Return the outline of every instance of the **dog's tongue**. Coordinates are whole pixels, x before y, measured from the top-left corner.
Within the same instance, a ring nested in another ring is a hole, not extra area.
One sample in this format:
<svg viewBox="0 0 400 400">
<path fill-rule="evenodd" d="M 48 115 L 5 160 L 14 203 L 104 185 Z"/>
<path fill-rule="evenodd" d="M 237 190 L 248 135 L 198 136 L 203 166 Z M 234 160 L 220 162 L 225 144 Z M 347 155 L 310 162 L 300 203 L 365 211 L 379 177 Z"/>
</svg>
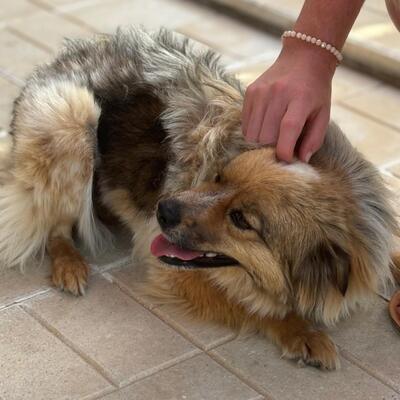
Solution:
<svg viewBox="0 0 400 400">
<path fill-rule="evenodd" d="M 191 260 L 203 256 L 203 253 L 201 252 L 186 250 L 177 246 L 170 242 L 161 234 L 152 241 L 151 246 L 151 252 L 154 256 L 158 257 L 165 256 L 172 256 L 178 258 L 182 260 Z"/>
</svg>

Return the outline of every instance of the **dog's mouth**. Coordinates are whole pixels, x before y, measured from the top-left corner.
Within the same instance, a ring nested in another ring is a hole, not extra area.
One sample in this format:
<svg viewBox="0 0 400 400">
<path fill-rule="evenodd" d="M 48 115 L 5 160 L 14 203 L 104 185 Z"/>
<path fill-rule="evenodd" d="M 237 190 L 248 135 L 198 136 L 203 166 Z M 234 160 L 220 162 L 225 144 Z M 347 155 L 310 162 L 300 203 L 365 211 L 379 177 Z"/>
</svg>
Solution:
<svg viewBox="0 0 400 400">
<path fill-rule="evenodd" d="M 164 235 L 160 234 L 153 241 L 151 245 L 151 253 L 164 263 L 172 266 L 190 268 L 213 268 L 239 265 L 238 261 L 223 254 L 211 252 L 193 250 L 185 249 L 169 241 Z"/>
</svg>

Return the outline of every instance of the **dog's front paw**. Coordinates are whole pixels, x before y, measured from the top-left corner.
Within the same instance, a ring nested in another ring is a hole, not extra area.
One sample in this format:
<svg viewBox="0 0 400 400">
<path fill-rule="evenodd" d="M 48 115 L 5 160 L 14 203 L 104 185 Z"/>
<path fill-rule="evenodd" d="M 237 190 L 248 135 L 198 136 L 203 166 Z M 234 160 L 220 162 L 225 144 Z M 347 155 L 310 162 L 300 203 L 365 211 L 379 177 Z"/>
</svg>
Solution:
<svg viewBox="0 0 400 400">
<path fill-rule="evenodd" d="M 311 331 L 302 332 L 297 335 L 290 336 L 282 343 L 283 357 L 291 359 L 298 359 L 309 365 L 328 370 L 335 370 L 340 368 L 340 363 L 336 347 L 328 335 L 321 331 L 315 330 L 309 330 Z"/>
<path fill-rule="evenodd" d="M 85 260 L 80 256 L 71 257 L 67 256 L 63 257 L 60 257 L 54 260 L 52 266 L 52 281 L 55 286 L 62 290 L 67 291 L 77 296 L 84 294 L 87 283 L 89 271 L 89 267 Z"/>
</svg>

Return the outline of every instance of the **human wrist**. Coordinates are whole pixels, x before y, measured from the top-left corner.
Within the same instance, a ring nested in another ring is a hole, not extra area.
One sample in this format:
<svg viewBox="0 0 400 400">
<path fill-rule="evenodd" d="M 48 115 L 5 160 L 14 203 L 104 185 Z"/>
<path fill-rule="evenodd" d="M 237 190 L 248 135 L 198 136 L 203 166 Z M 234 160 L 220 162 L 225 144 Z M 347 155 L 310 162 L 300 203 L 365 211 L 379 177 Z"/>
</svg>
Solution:
<svg viewBox="0 0 400 400">
<path fill-rule="evenodd" d="M 292 63 L 298 63 L 306 65 L 314 70 L 318 70 L 318 73 L 326 75 L 327 78 L 332 78 L 338 64 L 336 56 L 325 49 L 310 43 L 294 38 L 284 38 L 282 45 L 282 49 L 278 59 L 290 59 Z"/>
</svg>

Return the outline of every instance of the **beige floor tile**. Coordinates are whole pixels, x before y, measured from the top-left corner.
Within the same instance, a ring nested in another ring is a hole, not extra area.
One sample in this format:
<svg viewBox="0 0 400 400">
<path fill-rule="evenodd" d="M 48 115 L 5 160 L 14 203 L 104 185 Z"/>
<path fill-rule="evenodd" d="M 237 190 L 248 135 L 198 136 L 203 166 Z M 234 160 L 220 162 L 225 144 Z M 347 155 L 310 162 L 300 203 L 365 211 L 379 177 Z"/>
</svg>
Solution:
<svg viewBox="0 0 400 400">
<path fill-rule="evenodd" d="M 399 163 L 397 163 L 393 165 L 389 168 L 389 171 L 393 173 L 396 177 L 400 178 L 400 157 L 399 159 Z"/>
<path fill-rule="evenodd" d="M 82 254 L 90 265 L 95 266 L 97 271 L 104 271 L 109 269 L 116 268 L 131 262 L 132 244 L 132 234 L 127 231 L 123 231 L 121 230 L 111 237 L 110 240 L 105 242 L 104 247 L 99 250 L 97 254 L 93 254 L 86 248 L 82 245 L 78 246 Z"/>
<path fill-rule="evenodd" d="M 370 10 L 379 12 L 382 14 L 386 14 L 387 12 L 386 6 L 384 0 L 366 0 L 365 3 L 364 7 L 368 8 Z"/>
<path fill-rule="evenodd" d="M 365 155 L 367 159 L 378 165 L 381 165 L 398 159 L 400 152 L 400 134 L 395 130 L 380 124 L 348 109 L 337 105 L 333 105 L 331 114 L 334 121 L 336 121 L 346 135 L 355 147 Z"/>
<path fill-rule="evenodd" d="M 248 57 L 265 53 L 278 52 L 281 47 L 279 39 L 273 37 L 246 24 L 222 14 L 211 13 L 207 18 L 184 24 L 178 27 L 178 31 L 224 53 L 241 58 Z"/>
<path fill-rule="evenodd" d="M 279 10 L 279 13 L 281 13 L 286 16 L 290 17 L 294 19 L 299 15 L 304 2 L 303 0 L 280 0 L 279 3 L 274 0 L 260 0 L 260 3 L 275 10 Z"/>
<path fill-rule="evenodd" d="M 238 339 L 211 351 L 223 361 L 251 382 L 263 388 L 273 399 L 288 400 L 318 400 L 322 399 L 327 400 L 347 399 L 356 400 L 396 399 L 400 398 L 395 392 L 370 376 L 359 368 L 342 359 L 342 366 L 339 371 L 331 372 L 322 371 L 311 367 L 298 367 L 294 361 L 282 359 L 279 350 L 266 339 L 256 336 L 251 336 Z"/>
<path fill-rule="evenodd" d="M 33 4 L 27 0 L 11 0 L 13 1 L 2 0 L 0 8 L 0 21 L 11 20 L 17 17 L 29 15 L 31 13 L 35 12 L 38 8 Z"/>
<path fill-rule="evenodd" d="M 20 91 L 19 87 L 1 78 L 0 79 L 0 130 L 8 130 L 11 118 L 11 114 L 13 102 L 18 95 Z"/>
<path fill-rule="evenodd" d="M 389 174 L 382 174 L 383 178 L 388 186 L 392 191 L 394 194 L 394 201 L 400 205 L 400 179 L 399 175 L 400 171 L 400 164 L 397 164 L 393 166 L 389 168 L 388 167 Z"/>
<path fill-rule="evenodd" d="M 349 35 L 349 39 L 353 40 L 357 43 L 362 44 L 363 47 L 367 47 L 388 55 L 400 61 L 399 33 L 394 26 L 388 14 L 379 13 L 366 7 L 364 7 L 361 11 Z"/>
<path fill-rule="evenodd" d="M 332 331 L 332 336 L 336 344 L 348 351 L 364 364 L 369 366 L 389 380 L 400 390 L 400 356 L 400 344 L 399 333 L 392 325 L 389 318 L 387 307 L 387 302 L 377 297 L 375 301 L 367 312 L 359 312 L 350 319 L 341 323 L 336 329 Z"/>
<path fill-rule="evenodd" d="M 137 303 L 123 293 L 114 285 L 96 276 L 92 281 L 86 295 L 79 298 L 60 293 L 53 296 L 40 299 L 34 299 L 26 304 L 61 333 L 65 337 L 105 369 L 119 383 L 128 382 L 175 362 L 183 358 L 192 356 L 198 351 L 182 337 Z"/>
<path fill-rule="evenodd" d="M 69 21 L 66 19 L 53 13 L 45 11 L 40 11 L 27 17 L 16 20 L 9 24 L 12 29 L 27 38 L 42 46 L 50 51 L 56 52 L 61 47 L 62 43 L 65 38 L 82 38 L 93 35 L 93 32 Z"/>
<path fill-rule="evenodd" d="M 370 115 L 379 120 L 394 127 L 398 128 L 400 133 L 400 90 L 396 88 L 385 85 L 380 85 L 363 92 L 358 95 L 352 96 L 345 99 L 342 102 L 350 107 L 367 115 Z M 399 35 L 399 45 L 400 43 L 400 33 Z"/>
<path fill-rule="evenodd" d="M 345 67 L 337 68 L 333 79 L 332 90 L 332 99 L 333 101 L 345 99 L 357 95 L 361 96 L 374 90 L 380 83 L 376 80 L 368 76 Z"/>
<path fill-rule="evenodd" d="M 117 392 L 104 397 L 104 400 L 153 400 L 157 399 L 168 400 L 186 399 L 195 400 L 220 400 L 224 399 L 235 400 L 261 400 L 262 396 L 259 395 L 215 362 L 209 357 L 205 355 L 200 355 L 193 358 L 168 369 L 160 372 L 135 384 L 129 386 Z"/>
<path fill-rule="evenodd" d="M 142 25 L 149 29 L 155 29 L 164 26 L 172 28 L 187 22 L 201 18 L 204 8 L 193 3 L 182 0 L 148 0 L 144 1 L 120 0 L 106 0 L 97 4 L 90 4 L 86 6 L 82 3 L 83 7 L 69 10 L 64 8 L 67 12 L 99 32 L 105 32 L 110 33 L 115 31 L 117 27 L 121 26 L 136 25 Z"/>
<path fill-rule="evenodd" d="M 232 330 L 225 326 L 207 321 L 200 320 L 185 314 L 179 306 L 173 305 L 164 305 L 152 310 L 156 313 L 163 319 L 169 322 L 173 326 L 183 333 L 198 345 L 207 350 L 218 345 L 233 339 L 236 337 L 236 333 Z"/>
<path fill-rule="evenodd" d="M 141 264 L 128 263 L 124 266 L 109 271 L 107 276 L 131 296 L 133 297 L 143 304 L 146 304 L 146 307 L 153 309 L 160 305 L 157 304 L 151 299 L 144 295 L 143 294 L 141 283 L 145 282 L 146 278 L 146 266 Z"/>
<path fill-rule="evenodd" d="M 1 308 L 14 302 L 32 296 L 36 293 L 42 292 L 50 287 L 50 282 L 49 278 L 50 272 L 49 267 L 47 263 L 43 263 L 41 266 L 35 265 L 26 266 L 24 272 L 17 268 L 10 269 L 0 274 L 0 308 Z"/>
<path fill-rule="evenodd" d="M 0 312 L 0 352 L 1 356 L 0 363 L 0 396 L 6 400 L 10 400 L 77 399 L 91 394 L 100 392 L 110 386 L 107 381 L 57 338 L 51 334 L 30 316 L 18 308 L 12 307 Z"/>
<path fill-rule="evenodd" d="M 241 62 L 233 63 L 232 65 L 228 65 L 228 69 L 235 74 L 238 79 L 246 86 L 247 86 L 254 81 L 273 64 L 278 54 L 274 51 L 271 53 L 266 53 L 265 55 L 258 57 L 255 61 L 251 59 L 247 61 L 245 59 Z"/>
<path fill-rule="evenodd" d="M 0 30 L 0 67 L 8 73 L 20 79 L 25 79 L 26 76 L 31 73 L 35 65 L 41 64 L 49 60 L 51 56 L 47 52 L 20 38 L 6 30 Z"/>
<path fill-rule="evenodd" d="M 105 0 L 40 0 L 42 4 L 43 3 L 52 7 L 55 7 L 56 9 L 61 10 L 79 8 L 90 5 L 99 3 Z"/>
<path fill-rule="evenodd" d="M 1 123 L 0 126 L 0 159 L 2 162 L 6 156 L 7 158 L 9 154 L 12 146 L 12 139 L 8 132 L 4 129 L 6 128 L 1 128 Z M 8 126 L 7 122 L 6 124 L 2 125 L 5 127 Z M 8 113 L 5 117 L 5 118 L 9 118 L 9 117 Z"/>
</svg>

